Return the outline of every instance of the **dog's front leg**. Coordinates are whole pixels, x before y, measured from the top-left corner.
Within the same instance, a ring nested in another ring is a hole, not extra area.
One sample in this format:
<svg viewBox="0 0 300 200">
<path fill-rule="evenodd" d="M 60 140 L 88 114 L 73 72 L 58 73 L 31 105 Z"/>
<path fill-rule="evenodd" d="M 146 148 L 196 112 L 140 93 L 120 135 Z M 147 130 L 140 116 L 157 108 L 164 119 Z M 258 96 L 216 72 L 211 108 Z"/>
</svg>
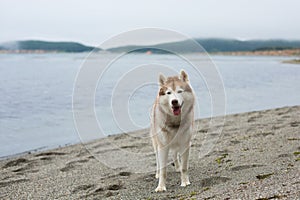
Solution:
<svg viewBox="0 0 300 200">
<path fill-rule="evenodd" d="M 156 175 L 155 176 L 157 180 L 159 178 L 160 168 L 159 160 L 157 146 L 155 151 L 156 161 Z"/>
<path fill-rule="evenodd" d="M 167 160 L 169 149 L 169 147 L 161 147 L 163 148 L 158 148 L 158 156 L 160 168 L 159 179 L 158 187 L 154 190 L 157 192 L 167 191 L 166 190 L 166 175 L 167 177 L 166 170 Z"/>
<path fill-rule="evenodd" d="M 186 187 L 184 186 L 190 185 L 190 183 L 188 175 L 188 162 L 190 149 L 190 145 L 188 145 L 184 151 L 181 158 L 181 186 Z"/>
</svg>

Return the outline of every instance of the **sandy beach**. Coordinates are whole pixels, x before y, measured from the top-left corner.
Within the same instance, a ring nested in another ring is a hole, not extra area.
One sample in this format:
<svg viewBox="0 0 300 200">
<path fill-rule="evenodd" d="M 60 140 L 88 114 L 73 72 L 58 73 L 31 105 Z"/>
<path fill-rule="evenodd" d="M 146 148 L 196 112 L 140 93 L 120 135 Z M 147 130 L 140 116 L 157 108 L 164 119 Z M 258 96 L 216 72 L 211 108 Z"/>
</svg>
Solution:
<svg viewBox="0 0 300 200">
<path fill-rule="evenodd" d="M 168 166 L 167 192 L 159 193 L 153 192 L 158 182 L 155 178 L 155 157 L 152 151 L 151 141 L 148 136 L 148 130 L 143 130 L 133 133 L 116 135 L 94 141 L 85 145 L 81 144 L 8 158 L 0 161 L 0 199 L 255 199 L 259 200 L 272 199 L 300 199 L 300 105 L 269 110 L 230 115 L 226 116 L 221 134 L 213 133 L 216 127 L 212 127 L 209 119 L 203 119 L 196 121 L 197 128 L 192 143 L 189 172 L 191 185 L 185 188 L 180 187 L 180 175 L 174 169 L 173 165 Z M 203 140 L 215 135 L 217 140 L 210 153 L 203 157 L 199 157 Z"/>
</svg>

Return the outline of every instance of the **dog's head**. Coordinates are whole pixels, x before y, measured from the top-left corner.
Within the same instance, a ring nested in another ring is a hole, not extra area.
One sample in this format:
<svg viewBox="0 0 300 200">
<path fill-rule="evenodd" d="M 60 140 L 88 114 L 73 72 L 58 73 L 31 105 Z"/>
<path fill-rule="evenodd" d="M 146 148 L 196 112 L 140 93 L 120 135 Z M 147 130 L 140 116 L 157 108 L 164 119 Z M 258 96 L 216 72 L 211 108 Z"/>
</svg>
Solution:
<svg viewBox="0 0 300 200">
<path fill-rule="evenodd" d="M 182 69 L 179 75 L 180 76 L 166 77 L 160 73 L 159 78 L 159 104 L 164 107 L 163 108 L 165 111 L 176 116 L 179 116 L 184 111 L 184 107 L 189 107 L 193 106 L 194 102 L 194 97 L 192 89 L 189 83 L 188 74 L 184 71 Z"/>
</svg>

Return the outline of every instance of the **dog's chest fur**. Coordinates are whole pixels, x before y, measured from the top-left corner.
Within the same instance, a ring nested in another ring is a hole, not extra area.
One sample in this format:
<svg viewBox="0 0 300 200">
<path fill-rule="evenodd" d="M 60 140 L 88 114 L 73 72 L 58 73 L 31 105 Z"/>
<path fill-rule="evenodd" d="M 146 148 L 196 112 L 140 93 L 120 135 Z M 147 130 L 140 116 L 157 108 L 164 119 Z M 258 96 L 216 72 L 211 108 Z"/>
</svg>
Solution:
<svg viewBox="0 0 300 200">
<path fill-rule="evenodd" d="M 190 121 L 192 120 L 192 119 L 190 114 L 186 113 L 186 115 L 183 119 L 182 116 L 174 116 L 168 115 L 162 111 L 159 107 L 161 105 L 157 104 L 154 109 L 155 121 L 154 125 L 156 130 L 156 134 L 157 139 L 161 146 L 167 145 L 171 148 L 180 148 L 181 144 L 187 144 L 185 143 L 190 141 L 191 137 L 190 131 L 187 131 L 187 129 L 192 129 Z"/>
</svg>

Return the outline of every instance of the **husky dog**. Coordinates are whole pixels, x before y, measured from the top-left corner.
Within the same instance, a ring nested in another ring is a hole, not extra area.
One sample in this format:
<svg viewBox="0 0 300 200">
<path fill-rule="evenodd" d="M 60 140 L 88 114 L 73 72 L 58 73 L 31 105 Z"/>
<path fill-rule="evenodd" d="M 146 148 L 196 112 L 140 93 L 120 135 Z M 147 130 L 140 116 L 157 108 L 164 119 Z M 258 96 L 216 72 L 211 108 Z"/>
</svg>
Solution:
<svg viewBox="0 0 300 200">
<path fill-rule="evenodd" d="M 195 97 L 192 89 L 189 83 L 188 75 L 185 71 L 181 70 L 179 76 L 167 77 L 161 74 L 159 76 L 159 91 L 152 109 L 151 118 L 151 125 L 150 132 L 156 157 L 156 161 L 157 167 L 156 176 L 159 180 L 158 187 L 154 190 L 157 192 L 166 191 L 166 169 L 169 150 L 173 151 L 173 159 L 176 171 L 181 173 L 181 186 L 185 187 L 185 186 L 190 185 L 188 174 L 188 162 L 194 117 L 194 105 Z"/>
</svg>

